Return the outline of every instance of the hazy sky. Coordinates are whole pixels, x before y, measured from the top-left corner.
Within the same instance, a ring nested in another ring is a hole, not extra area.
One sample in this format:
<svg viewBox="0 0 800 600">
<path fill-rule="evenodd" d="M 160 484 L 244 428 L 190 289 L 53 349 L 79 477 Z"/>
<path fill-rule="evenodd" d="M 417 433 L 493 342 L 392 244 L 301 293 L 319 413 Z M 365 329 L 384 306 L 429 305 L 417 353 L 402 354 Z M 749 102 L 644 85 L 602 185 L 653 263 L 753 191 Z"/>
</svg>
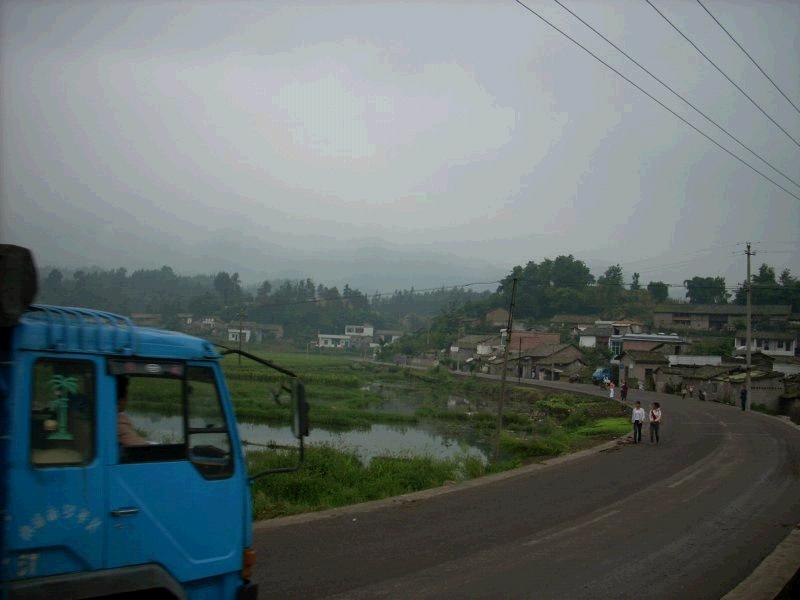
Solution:
<svg viewBox="0 0 800 600">
<path fill-rule="evenodd" d="M 3 2 L 0 36 L 1 238 L 33 248 L 41 264 L 139 267 L 169 264 L 184 272 L 236 269 L 248 280 L 303 274 L 321 281 L 387 289 L 499 277 L 514 264 L 572 252 L 599 271 L 613 261 L 650 278 L 679 281 L 691 275 L 727 275 L 731 284 L 743 278 L 744 261 L 733 244 L 747 239 L 760 241 L 763 261 L 800 271 L 800 203 L 747 169 L 513 2 L 212 2 L 34 1 Z M 763 116 L 644 2 L 564 0 L 570 7 L 796 180 L 800 176 L 800 149 Z M 793 100 L 800 106 L 800 3 L 706 1 L 707 5 Z M 747 60 L 695 1 L 661 0 L 656 4 L 799 140 L 800 116 Z M 768 170 L 555 4 L 532 0 L 530 4 L 749 162 Z M 781 181 L 800 196 L 800 188 Z"/>
</svg>

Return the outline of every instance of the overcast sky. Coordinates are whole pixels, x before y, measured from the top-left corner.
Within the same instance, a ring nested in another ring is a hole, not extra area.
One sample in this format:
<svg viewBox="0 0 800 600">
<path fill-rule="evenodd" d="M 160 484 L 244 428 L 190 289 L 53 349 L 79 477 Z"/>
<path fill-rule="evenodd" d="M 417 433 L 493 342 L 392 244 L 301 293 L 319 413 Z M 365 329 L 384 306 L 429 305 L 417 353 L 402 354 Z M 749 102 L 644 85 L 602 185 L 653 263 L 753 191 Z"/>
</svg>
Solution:
<svg viewBox="0 0 800 600">
<path fill-rule="evenodd" d="M 725 274 L 731 284 L 744 278 L 744 262 L 734 243 L 760 240 L 761 260 L 800 272 L 800 203 L 734 160 L 514 2 L 161 2 L 87 1 L 41 2 L 30 0 L 2 3 L 0 38 L 1 230 L 3 240 L 32 247 L 41 265 L 170 266 L 184 272 L 238 269 L 247 281 L 305 274 L 321 281 L 384 289 L 501 277 L 512 265 L 570 252 L 587 261 L 597 273 L 614 261 L 643 278 L 681 281 L 688 276 Z M 800 149 L 721 76 L 645 2 L 564 0 L 570 7 L 787 174 L 800 179 Z M 707 0 L 706 4 L 796 104 L 800 106 L 800 2 L 735 2 Z M 695 1 L 660 1 L 656 4 L 794 137 L 800 140 L 800 116 L 732 43 Z M 529 4 L 762 171 L 769 169 L 676 99 L 554 3 L 532 0 Z M 800 189 L 770 171 L 795 194 Z"/>
</svg>

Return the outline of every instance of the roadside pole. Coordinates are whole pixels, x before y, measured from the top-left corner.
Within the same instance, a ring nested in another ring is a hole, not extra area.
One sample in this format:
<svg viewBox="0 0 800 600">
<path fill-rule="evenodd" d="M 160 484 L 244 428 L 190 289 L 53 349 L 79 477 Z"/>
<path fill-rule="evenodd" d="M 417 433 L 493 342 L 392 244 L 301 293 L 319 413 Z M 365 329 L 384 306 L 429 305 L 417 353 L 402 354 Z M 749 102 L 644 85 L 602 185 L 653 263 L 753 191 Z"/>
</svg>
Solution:
<svg viewBox="0 0 800 600">
<path fill-rule="evenodd" d="M 751 289 L 752 289 L 751 278 L 751 258 L 755 253 L 751 251 L 751 243 L 747 242 L 746 246 L 747 266 L 747 290 L 746 331 L 746 399 L 745 408 L 749 408 L 752 404 L 751 397 L 751 364 L 752 322 Z"/>
<path fill-rule="evenodd" d="M 238 365 L 241 366 L 241 362 L 242 340 L 243 335 L 242 324 L 244 309 L 242 308 L 239 313 L 239 327 L 238 344 L 238 348 L 239 352 L 237 356 L 238 356 Z"/>
<path fill-rule="evenodd" d="M 504 347 L 504 355 L 503 368 L 501 376 L 500 396 L 498 402 L 496 435 L 494 457 L 495 462 L 499 461 L 500 451 L 500 442 L 503 419 L 503 410 L 507 373 L 507 368 L 510 342 L 511 340 L 511 333 L 513 325 L 513 315 L 517 285 L 517 277 L 513 278 L 512 290 L 507 327 L 507 336 L 506 343 Z"/>
</svg>

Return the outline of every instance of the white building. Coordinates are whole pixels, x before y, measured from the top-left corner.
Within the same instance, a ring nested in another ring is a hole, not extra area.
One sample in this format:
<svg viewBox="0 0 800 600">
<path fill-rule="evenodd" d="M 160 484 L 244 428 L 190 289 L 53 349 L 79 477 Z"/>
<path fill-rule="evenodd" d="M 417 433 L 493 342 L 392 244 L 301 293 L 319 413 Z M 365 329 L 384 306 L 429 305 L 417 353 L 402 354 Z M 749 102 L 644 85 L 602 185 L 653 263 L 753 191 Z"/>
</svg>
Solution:
<svg viewBox="0 0 800 600">
<path fill-rule="evenodd" d="M 244 327 L 241 328 L 237 327 L 229 327 L 227 331 L 228 333 L 227 340 L 231 342 L 239 342 L 240 337 L 243 343 L 249 343 L 251 339 L 252 335 L 252 329 Z"/>
<path fill-rule="evenodd" d="M 374 327 L 370 325 L 347 325 L 345 328 L 345 336 L 372 338 L 374 335 Z"/>
<path fill-rule="evenodd" d="M 722 364 L 722 357 L 713 355 L 668 355 L 668 358 L 670 367 L 675 366 L 718 366 Z"/>
<path fill-rule="evenodd" d="M 324 334 L 318 334 L 318 340 L 317 344 L 319 348 L 331 348 L 344 349 L 350 347 L 351 339 L 348 335 Z"/>
<path fill-rule="evenodd" d="M 773 332 L 753 331 L 751 335 L 751 351 L 760 351 L 764 354 L 775 356 L 795 356 L 797 348 L 797 341 L 795 333 L 783 332 Z M 746 350 L 746 331 L 737 331 L 735 338 L 735 345 L 737 350 Z"/>
</svg>

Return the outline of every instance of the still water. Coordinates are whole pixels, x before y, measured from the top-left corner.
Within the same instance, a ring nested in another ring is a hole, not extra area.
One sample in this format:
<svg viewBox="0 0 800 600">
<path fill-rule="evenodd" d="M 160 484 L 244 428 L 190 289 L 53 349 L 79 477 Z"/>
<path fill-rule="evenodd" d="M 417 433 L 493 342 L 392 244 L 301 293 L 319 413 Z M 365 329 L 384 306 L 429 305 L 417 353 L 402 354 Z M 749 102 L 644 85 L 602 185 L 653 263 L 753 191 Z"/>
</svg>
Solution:
<svg viewBox="0 0 800 600">
<path fill-rule="evenodd" d="M 467 441 L 461 436 L 450 435 L 437 431 L 433 425 L 420 424 L 412 426 L 374 424 L 367 430 L 331 431 L 312 427 L 307 443 L 314 444 L 328 444 L 341 449 L 356 452 L 363 461 L 368 462 L 374 457 L 384 455 L 429 456 L 445 459 L 466 455 L 473 456 L 486 462 L 487 455 L 484 449 Z M 169 440 L 179 439 L 182 426 L 182 418 L 154 413 L 129 412 L 129 416 L 138 430 L 146 434 L 149 439 Z M 240 422 L 238 428 L 241 440 L 257 444 L 295 445 L 296 441 L 293 437 L 289 427 L 279 427 L 263 424 Z M 257 446 L 244 446 L 248 449 L 261 449 Z"/>
</svg>

